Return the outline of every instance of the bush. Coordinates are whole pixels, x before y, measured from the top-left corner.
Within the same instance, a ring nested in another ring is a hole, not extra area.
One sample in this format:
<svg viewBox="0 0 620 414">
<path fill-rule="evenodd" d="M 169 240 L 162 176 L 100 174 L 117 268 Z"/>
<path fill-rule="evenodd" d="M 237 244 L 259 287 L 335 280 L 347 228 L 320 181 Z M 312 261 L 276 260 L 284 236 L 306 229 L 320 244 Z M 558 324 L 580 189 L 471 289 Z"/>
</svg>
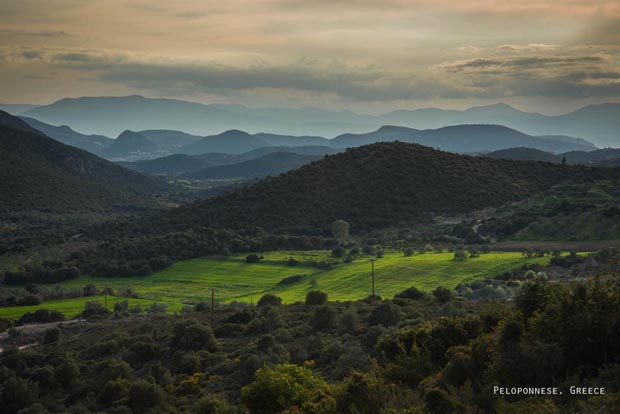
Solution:
<svg viewBox="0 0 620 414">
<path fill-rule="evenodd" d="M 20 409 L 28 407 L 33 404 L 38 394 L 38 389 L 37 385 L 21 378 L 11 378 L 3 384 L 2 391 L 0 394 L 0 413 L 17 413 Z"/>
<path fill-rule="evenodd" d="M 260 307 L 269 305 L 273 306 L 277 306 L 282 304 L 282 299 L 279 297 L 272 294 L 265 294 L 265 295 L 261 297 L 257 303 L 257 307 L 258 305 Z"/>
<path fill-rule="evenodd" d="M 338 247 L 333 249 L 332 252 L 332 256 L 336 257 L 337 258 L 341 258 L 345 256 L 346 252 L 346 250 L 341 246 Z"/>
<path fill-rule="evenodd" d="M 306 368 L 290 364 L 283 364 L 270 368 L 262 368 L 257 371 L 252 382 L 241 389 L 241 399 L 252 414 L 271 414 L 298 407 L 302 410 L 311 404 L 316 404 L 316 398 L 327 385 L 324 380 L 313 375 L 312 371 Z M 294 412 L 304 412 L 302 411 L 290 411 Z"/>
<path fill-rule="evenodd" d="M 175 324 L 173 331 L 172 345 L 176 347 L 185 350 L 191 350 L 195 351 L 205 349 L 212 352 L 217 350 L 217 342 L 210 328 L 205 325 L 200 323 L 194 319 L 191 319 Z"/>
<path fill-rule="evenodd" d="M 438 286 L 432 293 L 433 295 L 437 301 L 438 302 L 442 304 L 449 302 L 452 297 L 452 292 L 448 289 L 444 287 Z"/>
<path fill-rule="evenodd" d="M 328 294 L 318 290 L 317 291 L 313 291 L 309 292 L 306 296 L 305 303 L 307 306 L 318 305 L 324 305 L 328 300 Z"/>
<path fill-rule="evenodd" d="M 277 285 L 287 285 L 295 283 L 302 279 L 305 276 L 303 275 L 294 275 L 292 276 L 286 277 L 279 281 Z"/>
<path fill-rule="evenodd" d="M 159 405 L 162 399 L 162 391 L 155 385 L 143 380 L 139 380 L 131 385 L 128 396 L 128 405 L 137 413 L 147 412 L 149 408 Z"/>
<path fill-rule="evenodd" d="M 324 305 L 315 309 L 310 321 L 310 325 L 316 330 L 330 330 L 335 328 L 336 326 L 337 310 L 333 307 L 328 305 Z"/>
<path fill-rule="evenodd" d="M 396 298 L 419 300 L 423 298 L 425 295 L 425 293 L 414 287 L 411 287 L 395 295 Z"/>
<path fill-rule="evenodd" d="M 261 260 L 259 256 L 255 254 L 251 254 L 247 256 L 246 257 L 246 262 L 249 263 L 257 263 Z"/>
<path fill-rule="evenodd" d="M 374 325 L 382 325 L 386 327 L 395 325 L 399 322 L 401 317 L 401 313 L 399 307 L 389 302 L 383 302 L 372 310 L 369 317 L 369 324 Z"/>
<path fill-rule="evenodd" d="M 86 318 L 100 317 L 108 314 L 109 312 L 100 302 L 94 301 L 90 301 L 85 303 L 84 310 L 81 315 Z"/>
</svg>

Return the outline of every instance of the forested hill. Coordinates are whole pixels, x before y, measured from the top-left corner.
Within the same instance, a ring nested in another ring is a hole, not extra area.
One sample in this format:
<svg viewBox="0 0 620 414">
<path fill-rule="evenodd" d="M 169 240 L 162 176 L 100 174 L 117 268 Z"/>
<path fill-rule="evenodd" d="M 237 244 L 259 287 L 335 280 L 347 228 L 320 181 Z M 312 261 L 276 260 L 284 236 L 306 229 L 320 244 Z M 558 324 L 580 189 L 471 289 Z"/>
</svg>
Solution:
<svg viewBox="0 0 620 414">
<path fill-rule="evenodd" d="M 152 208 L 153 202 L 149 193 L 163 185 L 160 181 L 123 168 L 79 149 L 65 145 L 39 133 L 0 125 L 0 212 L 36 210 L 48 212 L 101 211 L 118 211 L 137 208 Z"/>
<path fill-rule="evenodd" d="M 351 223 L 353 231 L 384 227 L 418 219 L 426 213 L 461 213 L 522 199 L 547 189 L 551 186 L 571 178 L 590 178 L 618 173 L 614 170 L 603 171 L 587 168 L 536 162 L 524 162 L 457 155 L 414 144 L 392 142 L 368 145 L 330 156 L 279 176 L 266 179 L 256 184 L 201 203 L 186 206 L 158 217 L 158 223 L 148 224 L 159 231 L 195 228 L 202 226 L 232 228 L 262 227 L 268 230 L 315 231 L 327 229 L 334 219 L 344 219 Z"/>
</svg>

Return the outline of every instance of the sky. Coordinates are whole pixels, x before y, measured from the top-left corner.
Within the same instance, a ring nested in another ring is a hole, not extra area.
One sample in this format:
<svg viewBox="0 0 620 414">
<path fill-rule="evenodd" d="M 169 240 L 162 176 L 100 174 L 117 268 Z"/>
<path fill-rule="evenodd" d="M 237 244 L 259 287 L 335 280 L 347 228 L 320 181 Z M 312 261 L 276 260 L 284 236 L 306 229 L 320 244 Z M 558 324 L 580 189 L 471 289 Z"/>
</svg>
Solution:
<svg viewBox="0 0 620 414">
<path fill-rule="evenodd" d="M 236 103 L 251 106 L 316 106 L 328 109 L 348 109 L 363 113 L 383 113 L 391 110 L 436 107 L 460 109 L 503 101 L 520 109 L 550 114 L 563 113 L 592 103 L 620 102 L 620 1 L 616 0 L 287 0 L 170 1 L 166 0 L 0 0 L 0 103 L 46 104 L 65 97 L 139 94 L 144 96 L 176 98 L 205 103 Z"/>
</svg>

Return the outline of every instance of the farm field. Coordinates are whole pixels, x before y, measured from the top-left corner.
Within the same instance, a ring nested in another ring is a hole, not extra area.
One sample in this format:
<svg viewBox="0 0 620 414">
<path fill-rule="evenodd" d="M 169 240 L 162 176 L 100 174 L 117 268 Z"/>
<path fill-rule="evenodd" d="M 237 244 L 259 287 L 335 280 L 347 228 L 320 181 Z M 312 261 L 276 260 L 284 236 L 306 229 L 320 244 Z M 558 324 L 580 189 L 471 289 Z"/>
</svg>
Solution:
<svg viewBox="0 0 620 414">
<path fill-rule="evenodd" d="M 286 304 L 303 300 L 309 291 L 318 289 L 328 293 L 330 300 L 355 300 L 371 295 L 371 268 L 370 257 L 362 257 L 347 263 L 340 262 L 326 269 L 317 268 L 317 262 L 333 261 L 328 251 L 275 251 L 260 254 L 264 257 L 259 263 L 250 264 L 245 262 L 245 254 L 226 257 L 207 257 L 177 262 L 168 268 L 144 277 L 122 278 L 100 278 L 85 276 L 58 284 L 66 287 L 81 288 L 91 283 L 101 290 L 106 286 L 115 290 L 129 288 L 139 296 L 140 300 L 130 299 L 130 305 L 140 302 L 144 309 L 154 302 L 167 305 L 169 311 L 179 310 L 186 304 L 210 300 L 211 288 L 215 289 L 216 302 L 241 301 L 254 304 L 263 294 L 270 293 L 280 296 Z M 405 258 L 402 253 L 388 253 L 375 261 L 376 293 L 383 297 L 391 297 L 412 285 L 427 292 L 439 286 L 453 288 L 460 283 L 497 275 L 507 270 L 518 268 L 526 264 L 536 263 L 547 264 L 549 257 L 524 259 L 520 252 L 491 252 L 460 262 L 453 260 L 453 253 L 422 253 Z M 91 297 L 78 298 L 47 302 L 34 306 L 0 308 L 0 317 L 13 319 L 39 308 L 56 309 L 71 317 L 82 311 L 85 302 L 95 299 Z M 290 284 L 277 285 L 282 279 L 301 274 L 300 280 Z M 114 303 L 125 298 L 108 297 L 108 308 L 112 307 Z M 289 266 L 286 262 L 291 256 L 300 263 L 296 266 Z"/>
<path fill-rule="evenodd" d="M 88 297 L 82 297 L 48 301 L 38 305 L 27 306 L 7 307 L 0 308 L 0 317 L 10 319 L 17 319 L 26 313 L 35 311 L 42 308 L 59 311 L 64 314 L 68 319 L 80 314 L 84 309 L 85 302 L 96 301 L 104 304 L 104 296 L 90 296 Z M 138 299 L 109 296 L 107 297 L 108 309 L 112 309 L 115 302 L 127 300 L 130 307 L 140 304 L 145 310 L 152 305 L 153 301 L 142 299 Z M 180 309 L 180 306 L 168 306 L 168 311 L 174 311 Z"/>
</svg>

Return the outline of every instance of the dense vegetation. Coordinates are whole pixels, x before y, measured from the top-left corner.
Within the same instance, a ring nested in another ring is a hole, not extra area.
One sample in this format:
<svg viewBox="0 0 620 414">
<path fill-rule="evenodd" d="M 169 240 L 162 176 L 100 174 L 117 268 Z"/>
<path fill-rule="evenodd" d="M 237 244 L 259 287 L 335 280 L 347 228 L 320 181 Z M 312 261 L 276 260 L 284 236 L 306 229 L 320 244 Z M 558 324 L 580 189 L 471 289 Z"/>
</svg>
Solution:
<svg viewBox="0 0 620 414">
<path fill-rule="evenodd" d="M 161 230 L 176 230 L 206 226 L 230 228 L 243 228 L 259 226 L 269 231 L 286 230 L 310 234 L 325 231 L 334 220 L 343 219 L 349 222 L 356 231 L 385 228 L 389 226 L 418 221 L 434 213 L 462 213 L 526 198 L 568 179 L 591 179 L 613 175 L 618 172 L 533 162 L 520 162 L 463 156 L 439 151 L 413 144 L 395 142 L 369 145 L 333 155 L 277 177 L 266 179 L 256 184 L 199 204 L 187 206 L 142 224 L 142 230 L 148 232 L 150 227 Z"/>
<path fill-rule="evenodd" d="M 393 300 L 335 303 L 316 293 L 309 294 L 305 304 L 281 305 L 276 295 L 263 297 L 257 306 L 216 306 L 213 330 L 209 305 L 202 303 L 186 308 L 178 315 L 166 317 L 153 308 L 148 317 L 120 302 L 113 314 L 96 304 L 87 304 L 84 314 L 89 323 L 60 325 L 34 333 L 12 328 L 10 338 L 15 345 L 37 342 L 35 346 L 21 350 L 8 346 L 0 357 L 0 413 L 35 413 L 58 412 L 83 413 L 198 413 L 427 414 L 472 413 L 521 414 L 567 412 L 582 414 L 616 412 L 620 406 L 620 284 L 617 278 L 603 277 L 591 283 L 567 285 L 546 282 L 544 278 L 536 277 L 525 282 L 512 305 L 488 302 L 465 302 L 437 292 L 431 296 L 409 288 Z M 558 387 L 562 394 L 539 396 L 502 396 L 493 392 L 493 387 Z M 606 395 L 571 395 L 570 386 L 604 386 Z M 612 253 L 607 259 L 618 260 Z"/>
<path fill-rule="evenodd" d="M 79 149 L 62 144 L 41 134 L 8 127 L 0 126 L 0 209 L 0 213 L 35 210 L 47 212 L 86 212 L 136 210 L 148 208 L 154 203 L 149 194 L 163 185 L 156 180 L 122 168 Z"/>
</svg>

